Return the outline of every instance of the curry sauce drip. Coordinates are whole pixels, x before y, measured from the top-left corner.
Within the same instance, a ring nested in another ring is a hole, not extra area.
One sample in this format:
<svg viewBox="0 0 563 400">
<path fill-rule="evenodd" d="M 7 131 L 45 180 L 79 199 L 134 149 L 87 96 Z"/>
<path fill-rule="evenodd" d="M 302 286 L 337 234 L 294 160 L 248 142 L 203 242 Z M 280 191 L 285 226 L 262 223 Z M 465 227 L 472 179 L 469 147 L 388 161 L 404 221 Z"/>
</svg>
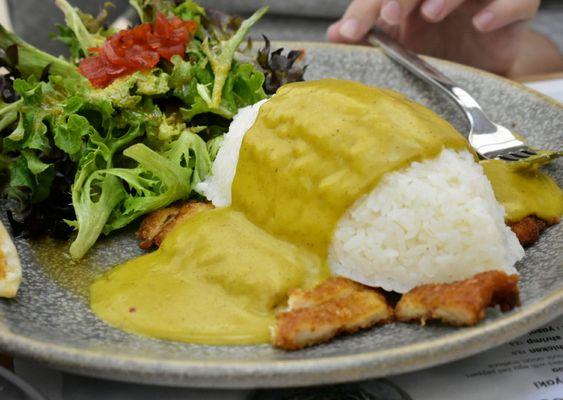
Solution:
<svg viewBox="0 0 563 400">
<path fill-rule="evenodd" d="M 519 163 L 511 163 L 498 160 L 485 160 L 480 162 L 486 175 L 491 183 L 496 198 L 505 208 L 505 219 L 510 222 L 519 221 L 528 216 L 533 215 L 551 223 L 558 221 L 563 212 L 563 192 L 554 180 L 533 165 L 523 166 Z"/>
<path fill-rule="evenodd" d="M 327 277 L 328 270 L 318 257 L 312 253 L 270 235 L 248 221 L 241 213 L 225 208 L 202 212 L 174 229 L 166 238 L 157 251 L 126 262 L 97 279 L 91 287 L 91 307 L 96 314 L 112 325 L 128 331 L 158 338 L 208 344 L 240 344 L 269 342 L 269 327 L 274 321 L 274 310 L 285 303 L 288 291 L 297 287 L 310 288 Z"/>
<path fill-rule="evenodd" d="M 233 207 L 243 212 L 251 221 L 277 236 L 311 249 L 321 256 L 326 255 L 331 237 L 338 220 L 345 210 L 363 195 L 370 191 L 385 174 L 406 167 L 412 162 L 437 156 L 443 148 L 468 149 L 468 143 L 450 124 L 428 109 L 392 91 L 371 87 L 352 81 L 327 79 L 292 84 L 282 87 L 273 98 L 261 107 L 258 119 L 244 137 L 232 190 Z"/>
</svg>

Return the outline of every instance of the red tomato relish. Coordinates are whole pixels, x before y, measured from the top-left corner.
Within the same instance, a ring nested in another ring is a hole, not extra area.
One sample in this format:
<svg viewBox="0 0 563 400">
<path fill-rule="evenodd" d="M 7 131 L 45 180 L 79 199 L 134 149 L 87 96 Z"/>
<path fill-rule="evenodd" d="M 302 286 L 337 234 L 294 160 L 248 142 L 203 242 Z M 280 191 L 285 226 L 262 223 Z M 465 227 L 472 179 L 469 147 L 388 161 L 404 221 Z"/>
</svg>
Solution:
<svg viewBox="0 0 563 400">
<path fill-rule="evenodd" d="M 90 49 L 91 52 L 97 54 L 83 59 L 79 66 L 80 73 L 89 79 L 93 86 L 100 88 L 106 87 L 119 77 L 132 74 L 137 71 L 149 70 L 155 67 L 162 58 L 169 60 L 175 55 L 183 55 L 188 44 L 196 30 L 196 21 L 183 21 L 175 16 L 168 19 L 163 13 L 158 13 L 153 23 L 144 23 L 132 28 L 123 30 L 107 39 L 101 47 Z"/>
</svg>

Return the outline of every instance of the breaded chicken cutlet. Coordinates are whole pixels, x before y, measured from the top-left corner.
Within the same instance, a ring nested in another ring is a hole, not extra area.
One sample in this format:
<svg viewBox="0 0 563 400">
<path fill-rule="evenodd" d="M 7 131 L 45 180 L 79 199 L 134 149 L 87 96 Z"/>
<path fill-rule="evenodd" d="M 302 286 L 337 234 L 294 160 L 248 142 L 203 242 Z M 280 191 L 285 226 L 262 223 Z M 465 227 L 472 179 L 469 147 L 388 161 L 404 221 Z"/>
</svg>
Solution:
<svg viewBox="0 0 563 400">
<path fill-rule="evenodd" d="M 362 285 L 345 278 L 335 277 L 329 279 L 308 291 L 297 289 L 290 293 L 288 302 L 289 310 L 277 314 L 275 326 L 272 337 L 273 346 L 288 350 L 295 350 L 328 341 L 339 334 L 352 333 L 379 324 L 390 322 L 393 318 L 393 310 L 379 290 Z"/>
<path fill-rule="evenodd" d="M 430 284 L 417 287 L 403 295 L 393 310 L 381 291 L 363 285 L 341 277 L 331 278 L 312 289 L 307 291 L 297 289 L 290 294 L 288 302 L 288 311 L 278 313 L 272 340 L 274 346 L 287 350 L 295 350 L 329 341 L 336 336 L 346 333 L 352 333 L 365 328 L 390 322 L 394 319 L 404 322 L 420 322 L 424 324 L 427 320 L 436 319 L 446 324 L 457 326 L 471 326 L 483 319 L 487 308 L 499 305 L 502 311 L 507 311 L 519 305 L 518 275 L 509 275 L 500 271 L 487 271 L 466 280 L 445 284 Z"/>
<path fill-rule="evenodd" d="M 502 311 L 507 311 L 519 305 L 519 293 L 517 284 L 519 279 L 518 275 L 509 275 L 500 271 L 488 271 L 476 275 L 472 278 L 447 284 L 430 284 L 418 286 L 402 296 L 395 309 L 395 315 L 397 320 L 405 322 L 419 322 L 423 324 L 428 320 L 439 320 L 446 324 L 456 326 L 469 326 L 475 324 L 484 318 L 486 308 L 499 305 Z"/>
<path fill-rule="evenodd" d="M 559 222 L 558 220 L 550 221 L 546 221 L 532 215 L 533 216 L 528 216 L 517 222 L 507 222 L 507 224 L 516 235 L 520 243 L 524 248 L 532 245 L 537 242 L 541 234 L 546 228 Z"/>
<path fill-rule="evenodd" d="M 144 218 L 136 234 L 137 238 L 140 240 L 139 247 L 146 250 L 154 246 L 159 247 L 166 236 L 177 224 L 203 211 L 214 208 L 210 202 L 202 202 L 188 201 L 154 211 Z"/>
</svg>

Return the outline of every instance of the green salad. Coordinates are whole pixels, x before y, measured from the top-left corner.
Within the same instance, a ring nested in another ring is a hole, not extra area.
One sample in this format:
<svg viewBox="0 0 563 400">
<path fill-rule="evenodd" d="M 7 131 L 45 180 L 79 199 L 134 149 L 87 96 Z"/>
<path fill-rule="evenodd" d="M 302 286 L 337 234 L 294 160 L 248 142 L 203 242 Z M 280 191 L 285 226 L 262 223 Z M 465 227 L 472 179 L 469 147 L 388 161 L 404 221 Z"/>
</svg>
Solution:
<svg viewBox="0 0 563 400">
<path fill-rule="evenodd" d="M 302 80 L 304 69 L 294 64 L 302 52 L 293 51 L 284 56 L 280 50 L 270 53 L 268 39 L 264 48 L 254 52 L 246 35 L 267 10 L 262 8 L 246 20 L 202 8 L 193 1 L 155 0 L 130 0 L 139 15 L 140 25 L 120 33 L 104 24 L 108 13 L 105 9 L 97 16 L 88 15 L 73 7 L 65 0 L 55 0 L 65 17 L 66 26 L 59 26 L 54 38 L 69 46 L 69 57 L 57 57 L 41 51 L 0 26 L 0 132 L 1 140 L 0 167 L 4 183 L 3 202 L 16 235 L 32 236 L 46 234 L 62 238 L 73 237 L 69 252 L 73 258 L 81 258 L 102 235 L 123 228 L 141 216 L 179 200 L 202 197 L 193 189 L 207 175 L 230 121 L 240 108 L 253 104 L 273 93 L 283 83 Z M 170 42 L 171 29 L 183 35 L 189 31 L 189 41 L 183 46 Z M 142 33 L 147 39 L 147 57 L 137 59 L 138 36 Z M 105 77 L 112 81 L 103 87 L 91 77 L 100 71 L 99 64 L 108 68 Z M 117 57 L 107 43 L 122 43 L 125 52 Z M 133 60 L 125 66 L 118 64 L 124 60 Z M 90 64 L 90 77 L 83 73 Z"/>
</svg>

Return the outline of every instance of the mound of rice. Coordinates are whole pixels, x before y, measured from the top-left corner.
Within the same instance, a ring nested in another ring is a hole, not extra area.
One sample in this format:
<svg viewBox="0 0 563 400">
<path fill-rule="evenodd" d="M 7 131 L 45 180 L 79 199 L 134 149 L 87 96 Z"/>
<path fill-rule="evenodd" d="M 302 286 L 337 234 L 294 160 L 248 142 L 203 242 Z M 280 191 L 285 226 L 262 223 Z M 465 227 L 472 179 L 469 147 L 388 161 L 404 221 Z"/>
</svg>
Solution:
<svg viewBox="0 0 563 400">
<path fill-rule="evenodd" d="M 510 274 L 517 273 L 513 266 L 525 254 L 514 233 L 504 224 L 504 208 L 495 200 L 492 188 L 482 169 L 467 151 L 459 152 L 445 149 L 437 158 L 411 164 L 408 168 L 386 175 L 372 192 L 357 201 L 345 214 L 338 223 L 329 252 L 329 264 L 334 273 L 368 285 L 403 293 L 419 285 L 427 283 L 448 282 L 469 278 L 478 273 L 489 270 L 501 270 Z"/>
<path fill-rule="evenodd" d="M 491 186 L 482 169 L 467 151 L 459 152 L 446 149 L 436 158 L 413 163 L 405 169 L 387 174 L 371 192 L 359 200 L 343 215 L 336 228 L 329 251 L 328 261 L 333 273 L 372 286 L 403 293 L 420 284 L 446 282 L 469 278 L 478 273 L 489 270 L 501 270 L 510 274 L 517 272 L 513 265 L 524 256 L 524 251 L 514 234 L 504 223 L 504 209 L 495 199 Z M 231 205 L 231 186 L 235 175 L 239 152 L 244 135 L 256 120 L 262 102 L 241 109 L 233 121 L 215 161 L 211 175 L 197 187 L 217 208 Z"/>
</svg>

